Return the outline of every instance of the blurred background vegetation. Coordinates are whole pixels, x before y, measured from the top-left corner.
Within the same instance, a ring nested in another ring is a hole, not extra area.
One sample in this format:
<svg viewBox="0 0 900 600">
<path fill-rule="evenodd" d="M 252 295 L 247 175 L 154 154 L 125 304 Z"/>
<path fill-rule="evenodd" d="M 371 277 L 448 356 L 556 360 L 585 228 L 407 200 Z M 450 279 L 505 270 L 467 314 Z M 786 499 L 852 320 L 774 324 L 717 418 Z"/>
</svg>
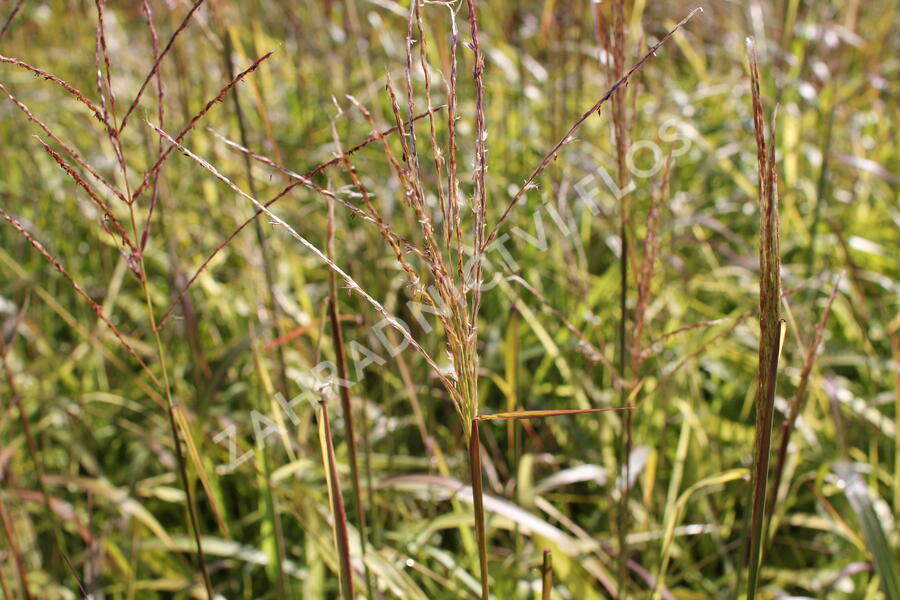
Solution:
<svg viewBox="0 0 900 600">
<path fill-rule="evenodd" d="M 759 48 L 764 101 L 774 119 L 781 199 L 782 313 L 788 323 L 774 405 L 776 432 L 786 417 L 833 286 L 838 287 L 802 402 L 764 548 L 760 596 L 767 598 L 895 598 L 876 567 L 898 564 L 900 493 L 900 226 L 898 124 L 900 11 L 893 1 L 710 2 L 628 83 L 629 137 L 674 155 L 657 227 L 648 215 L 662 176 L 634 177 L 628 232 L 638 251 L 650 228 L 661 246 L 636 347 L 648 349 L 638 366 L 627 498 L 623 499 L 618 449 L 625 419 L 617 412 L 481 424 L 491 590 L 497 599 L 540 597 L 542 550 L 552 549 L 556 598 L 731 598 L 742 589 L 756 390 L 759 285 L 756 151 L 744 39 L 753 35 Z M 263 215 L 223 248 L 178 302 L 178 294 L 208 256 L 254 213 L 254 206 L 178 151 L 162 167 L 143 260 L 146 290 L 100 208 L 40 144 L 63 150 L 6 96 L 0 103 L 0 206 L 65 268 L 149 367 L 144 370 L 64 276 L 10 223 L 0 225 L 0 301 L 5 375 L 0 390 L 0 492 L 4 527 L 0 564 L 4 594 L 17 598 L 128 598 L 205 598 L 164 390 L 147 373 L 162 374 L 144 291 L 157 321 L 175 305 L 159 332 L 173 399 L 193 442 L 183 450 L 212 587 L 223 598 L 337 598 L 340 568 L 317 402 L 293 402 L 296 422 L 279 402 L 317 387 L 313 368 L 335 354 L 328 314 L 328 267 Z M 389 0 L 209 0 L 200 6 L 161 62 L 165 130 L 174 136 L 236 75 L 269 50 L 275 52 L 211 108 L 182 142 L 255 198 L 270 199 L 292 181 L 282 173 L 235 150 L 223 136 L 300 174 L 334 157 L 333 126 L 345 149 L 365 140 L 373 130 L 346 97 L 353 94 L 385 129 L 395 122 L 385 81 L 390 72 L 404 110 L 408 3 Z M 585 339 L 612 363 L 620 315 L 620 207 L 597 170 L 615 174 L 617 158 L 610 112 L 604 107 L 567 143 L 501 229 L 504 250 L 488 254 L 479 331 L 481 412 L 619 406 L 610 370 L 585 351 Z M 337 401 L 326 404 L 349 525 L 357 593 L 389 598 L 479 598 L 471 503 L 457 482 L 469 482 L 464 432 L 439 381 L 412 348 L 391 357 L 382 340 L 399 341 L 358 293 L 338 291 L 350 363 L 367 551 L 361 556 L 343 413 Z M 544 156 L 614 80 L 596 34 L 598 23 L 614 21 L 608 3 L 492 0 L 478 3 L 486 101 L 489 226 Z M 158 156 L 158 91 L 153 78 L 120 138 L 129 164 L 127 184 L 103 125 L 61 87 L 9 61 L 0 63 L 0 84 L 101 175 L 132 192 Z M 3 0 L 0 53 L 53 73 L 98 105 L 98 7 L 85 0 Z M 413 335 L 443 367 L 448 362 L 437 322 L 411 312 L 408 281 L 377 228 L 337 205 L 334 261 L 413 330 Z M 143 3 L 111 1 L 102 6 L 111 87 L 102 108 L 120 120 L 155 62 Z M 398 233 L 415 237 L 417 225 L 382 149 L 374 144 L 354 154 L 354 167 Z M 629 67 L 696 5 L 625 2 L 625 66 Z M 459 8 L 459 161 L 463 194 L 471 194 L 476 103 L 465 1 Z M 318 248 L 326 248 L 329 210 L 322 195 L 300 185 L 271 208 Z M 445 3 L 424 3 L 435 105 L 445 105 L 452 19 Z M 191 2 L 149 1 L 161 50 L 181 24 Z M 97 184 L 113 216 L 144 231 L 151 193 L 129 206 Z M 313 175 L 314 183 L 359 206 L 346 171 L 337 165 Z M 617 514 L 626 511 L 627 577 L 620 578 Z M 421 70 L 413 72 L 416 108 L 425 111 Z M 639 292 L 632 268 L 626 300 L 633 316 Z M 638 169 L 651 169 L 651 151 L 634 153 Z M 446 141 L 446 110 L 437 137 Z"/>
</svg>

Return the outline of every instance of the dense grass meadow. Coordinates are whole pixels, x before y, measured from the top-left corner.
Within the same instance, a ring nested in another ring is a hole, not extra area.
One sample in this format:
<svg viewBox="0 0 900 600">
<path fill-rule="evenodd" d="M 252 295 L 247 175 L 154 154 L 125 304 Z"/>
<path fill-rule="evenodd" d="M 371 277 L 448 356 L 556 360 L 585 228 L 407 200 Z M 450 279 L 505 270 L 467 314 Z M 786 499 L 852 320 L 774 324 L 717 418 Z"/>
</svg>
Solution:
<svg viewBox="0 0 900 600">
<path fill-rule="evenodd" d="M 0 0 L 0 590 L 7 599 L 239 599 L 839 599 L 900 600 L 900 7 L 895 0 L 811 0 L 659 2 L 569 0 Z"/>
</svg>

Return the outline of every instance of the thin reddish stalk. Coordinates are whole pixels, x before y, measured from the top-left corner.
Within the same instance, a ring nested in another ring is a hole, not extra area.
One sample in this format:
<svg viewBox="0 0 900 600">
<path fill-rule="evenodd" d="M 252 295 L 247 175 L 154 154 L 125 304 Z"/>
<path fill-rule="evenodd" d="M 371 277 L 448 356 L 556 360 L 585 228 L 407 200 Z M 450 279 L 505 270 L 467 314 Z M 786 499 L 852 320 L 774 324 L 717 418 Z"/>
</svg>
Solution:
<svg viewBox="0 0 900 600">
<path fill-rule="evenodd" d="M 535 410 L 523 410 L 510 412 L 491 414 L 482 414 L 475 417 L 474 421 L 507 420 L 519 420 L 561 416 L 574 415 L 615 411 L 630 411 L 635 409 L 635 406 L 627 406 L 625 407 L 611 407 L 584 409 L 557 409 Z"/>
<path fill-rule="evenodd" d="M 354 418 L 349 387 L 339 385 L 339 392 L 344 420 L 346 441 L 349 452 L 352 485 L 359 537 L 360 549 L 364 569 L 366 588 L 368 597 L 373 597 L 373 591 L 371 575 L 365 562 L 367 538 L 365 510 L 361 493 L 360 476 Z M 332 333 L 339 380 L 347 380 L 347 364 L 342 327 L 340 321 L 339 301 L 337 290 L 337 277 L 333 270 L 329 270 L 329 317 Z M 334 240 L 335 233 L 334 220 L 334 204 L 329 200 L 328 207 L 327 253 L 330 259 L 335 261 Z"/>
<path fill-rule="evenodd" d="M 340 483 L 333 443 L 327 404 L 324 399 L 320 403 L 325 440 L 327 465 L 332 490 L 331 497 L 335 532 L 336 550 L 339 559 L 341 576 L 340 581 L 342 595 L 345 600 L 351 600 L 355 598 L 347 525 L 347 516 Z"/>
<path fill-rule="evenodd" d="M 474 207 L 474 242 L 475 256 L 472 269 L 472 276 L 469 280 L 472 287 L 472 306 L 469 316 L 469 326 L 473 336 L 477 334 L 477 321 L 481 297 L 481 288 L 482 256 L 489 242 L 485 242 L 487 193 L 485 179 L 487 167 L 487 152 L 485 143 L 487 137 L 484 102 L 485 92 L 483 77 L 484 69 L 484 60 L 479 41 L 479 26 L 475 0 L 467 0 L 468 14 L 471 36 L 471 48 L 474 53 L 474 63 L 472 75 L 475 86 L 475 153 L 474 192 L 472 200 Z M 461 285 L 467 285 L 464 280 Z"/>
<path fill-rule="evenodd" d="M 831 311 L 832 306 L 838 292 L 841 276 L 839 275 L 826 304 L 825 308 L 815 328 L 814 339 L 807 352 L 799 383 L 795 392 L 789 403 L 789 414 L 781 426 L 778 456 L 769 492 L 768 504 L 770 508 L 768 518 L 770 522 L 774 511 L 775 502 L 777 501 L 785 464 L 787 457 L 787 452 L 793 430 L 805 399 L 809 380 Z"/>
<path fill-rule="evenodd" d="M 161 62 L 171 49 L 177 37 L 188 25 L 193 15 L 200 7 L 204 2 L 204 0 L 197 0 L 188 12 L 179 26 L 170 38 L 162 52 L 157 55 L 152 68 L 145 78 L 140 88 L 131 104 L 127 110 L 117 131 L 119 135 L 125 128 L 129 117 L 136 108 L 146 88 L 150 81 L 157 73 L 160 67 Z"/>
<path fill-rule="evenodd" d="M 106 125 L 108 125 L 103 115 L 103 112 L 80 91 L 67 82 L 43 70 L 33 66 L 18 59 L 0 55 L 0 61 L 23 68 L 37 75 L 58 85 L 64 89 L 93 112 L 98 121 Z"/>
<path fill-rule="evenodd" d="M 30 120 L 39 126 L 45 133 L 49 137 L 69 155 L 73 161 L 99 181 L 122 201 L 127 202 L 126 198 L 122 191 L 107 180 L 85 161 L 78 152 L 64 142 L 22 102 L 11 93 L 4 85 L 0 84 L 0 91 L 3 91 L 9 98 L 26 116 Z"/>
<path fill-rule="evenodd" d="M 115 97 L 112 86 L 111 77 L 111 67 L 105 33 L 104 15 L 103 11 L 105 4 L 105 0 L 95 0 L 95 5 L 97 12 L 97 30 L 98 50 L 103 59 L 104 75 L 103 85 L 99 88 L 103 100 L 104 88 L 105 85 L 105 95 L 109 102 L 108 113 L 105 112 L 106 120 L 110 121 L 109 116 L 115 114 Z M 98 78 L 100 75 L 100 66 L 98 63 Z M 118 140 L 119 136 L 115 134 L 114 139 Z"/>
<path fill-rule="evenodd" d="M 16 4 L 13 8 L 6 20 L 3 26 L 0 30 L 0 39 L 1 41 L 9 29 L 10 25 L 21 8 L 24 4 L 25 0 L 18 0 Z"/>
<path fill-rule="evenodd" d="M 140 247 L 143 252 L 150 235 L 153 217 L 159 198 L 159 184 L 160 172 L 158 171 L 153 175 L 151 187 L 151 197 L 145 222 L 140 241 Z M 145 15 L 150 36 L 152 52 L 155 60 L 159 59 L 159 37 L 153 19 L 153 14 L 148 0 L 142 0 L 142 9 Z M 157 113 L 158 125 L 161 129 L 165 129 L 165 93 L 161 75 L 158 69 L 155 75 L 157 96 Z M 165 150 L 164 140 L 158 139 L 157 160 L 162 156 Z"/>
<path fill-rule="evenodd" d="M 672 29 L 639 60 L 624 76 L 614 83 L 608 91 L 570 127 L 568 131 L 546 155 L 539 165 L 526 180 L 524 184 L 509 203 L 498 221 L 482 244 L 482 252 L 492 243 L 498 234 L 500 228 L 516 205 L 531 187 L 535 180 L 549 165 L 556 156 L 562 146 L 572 141 L 572 137 L 588 118 L 600 109 L 622 85 L 626 85 L 632 75 L 640 69 L 672 36 L 677 31 L 703 9 L 699 7 L 693 10 Z"/>
<path fill-rule="evenodd" d="M 174 139 L 179 143 L 193 129 L 199 120 L 209 112 L 213 106 L 222 101 L 228 92 L 245 77 L 256 70 L 261 63 L 273 55 L 274 51 L 270 51 L 257 59 L 246 69 L 240 73 L 220 90 L 214 98 L 208 101 L 202 110 L 193 117 Z M 132 194 L 131 201 L 135 202 L 150 184 L 151 179 L 159 170 L 175 147 L 170 145 L 157 160 L 151 168 L 144 174 L 142 182 Z"/>
</svg>

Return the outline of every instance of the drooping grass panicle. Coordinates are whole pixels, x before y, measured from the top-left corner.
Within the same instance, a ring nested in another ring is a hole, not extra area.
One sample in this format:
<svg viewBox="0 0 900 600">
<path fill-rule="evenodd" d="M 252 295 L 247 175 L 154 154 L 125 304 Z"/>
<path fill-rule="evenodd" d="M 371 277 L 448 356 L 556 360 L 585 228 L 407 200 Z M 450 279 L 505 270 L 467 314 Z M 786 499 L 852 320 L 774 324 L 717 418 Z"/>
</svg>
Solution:
<svg viewBox="0 0 900 600">
<path fill-rule="evenodd" d="M 420 224 L 424 247 L 419 250 L 423 255 L 423 260 L 433 279 L 433 292 L 429 288 L 426 302 L 439 309 L 438 313 L 445 326 L 449 352 L 453 358 L 456 384 L 444 377 L 445 386 L 461 419 L 471 418 L 476 412 L 470 398 L 466 393 L 465 374 L 460 372 L 465 354 L 464 344 L 468 338 L 466 295 L 454 280 L 447 268 L 427 212 L 424 193 L 417 178 L 413 177 L 400 163 L 384 136 L 379 135 L 385 155 L 403 186 L 406 199 L 413 209 Z M 369 123 L 374 133 L 379 130 L 370 111 L 352 96 L 348 98 Z M 399 110 L 390 80 L 388 80 L 388 89 L 391 94 L 394 113 L 400 127 Z M 409 146 L 402 141 L 405 133 L 401 127 L 400 134 L 405 153 L 410 154 Z M 417 277 L 410 282 L 418 285 Z"/>
<path fill-rule="evenodd" d="M 462 249 L 458 242 L 459 277 L 451 276 L 452 266 L 451 241 L 461 239 L 461 221 L 455 196 L 458 186 L 455 151 L 455 131 L 452 124 L 456 117 L 456 54 L 451 57 L 451 75 L 448 87 L 448 116 L 450 120 L 451 146 L 448 162 L 448 195 L 445 201 L 438 194 L 445 225 L 443 247 L 449 249 L 446 257 L 442 252 L 425 201 L 418 144 L 413 121 L 405 130 L 391 75 L 387 75 L 387 87 L 406 167 L 398 159 L 382 135 L 383 152 L 402 186 L 406 204 L 412 208 L 420 228 L 425 266 L 429 269 L 436 298 L 449 314 L 443 318 L 445 338 L 456 376 L 448 392 L 461 419 L 469 446 L 471 475 L 476 497 L 480 494 L 476 479 L 481 477 L 480 468 L 476 469 L 472 438 L 477 432 L 475 427 L 466 426 L 479 416 L 478 397 L 479 359 L 477 326 L 483 284 L 481 280 L 484 254 L 517 201 L 546 167 L 561 146 L 571 139 L 567 136 L 547 156 L 508 206 L 490 235 L 487 234 L 487 129 L 485 119 L 484 57 L 480 46 L 477 8 L 473 0 L 466 2 L 471 40 L 469 47 L 474 52 L 472 77 L 475 91 L 474 126 L 474 188 L 470 202 L 473 255 L 466 268 L 462 268 Z M 409 121 L 415 112 L 412 86 L 414 21 L 420 21 L 414 5 L 408 13 L 406 47 L 406 114 Z M 489 594 L 483 508 L 476 499 L 475 514 L 483 597 Z M 430 105 L 430 84 L 423 29 L 420 25 L 420 66 L 425 72 L 426 96 Z M 599 102 L 570 129 L 570 135 L 627 79 L 626 75 L 613 85 L 607 97 Z M 370 112 L 351 96 L 351 101 L 369 122 L 374 133 L 378 128 Z M 420 286 L 418 276 L 404 266 L 414 285 Z M 432 130 L 432 150 L 437 158 L 440 153 Z M 372 207 L 363 188 L 354 180 L 371 211 Z M 649 54 L 629 72 L 629 76 L 647 59 Z M 437 159 L 436 170 L 443 165 Z M 672 36 L 673 30 L 660 43 Z"/>
<path fill-rule="evenodd" d="M 415 267 L 406 258 L 406 252 L 411 251 L 414 247 L 411 243 L 394 234 L 375 207 L 368 189 L 359 178 L 355 167 L 351 164 L 349 155 L 344 151 L 333 120 L 332 131 L 336 153 L 341 160 L 345 170 L 353 185 L 361 196 L 365 205 L 365 215 L 376 224 L 382 236 L 391 248 L 398 263 L 405 272 L 413 288 L 414 297 L 425 299 L 434 308 L 436 303 L 420 279 Z M 416 249 L 416 253 L 419 257 L 424 259 L 425 255 Z"/>
</svg>

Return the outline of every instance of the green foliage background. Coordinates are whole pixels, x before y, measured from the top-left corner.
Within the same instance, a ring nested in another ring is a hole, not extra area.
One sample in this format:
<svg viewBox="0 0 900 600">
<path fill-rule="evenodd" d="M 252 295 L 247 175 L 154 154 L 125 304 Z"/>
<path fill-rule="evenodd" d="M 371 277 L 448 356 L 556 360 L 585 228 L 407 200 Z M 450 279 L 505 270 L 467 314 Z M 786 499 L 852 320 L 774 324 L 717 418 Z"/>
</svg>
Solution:
<svg viewBox="0 0 900 600">
<path fill-rule="evenodd" d="M 615 568 L 619 414 L 582 415 L 482 426 L 485 466 L 492 590 L 498 599 L 538 595 L 542 549 L 553 549 L 556 598 L 609 598 L 605 579 L 643 599 L 655 590 L 682 599 L 735 597 L 742 567 L 757 367 L 758 233 L 756 158 L 744 38 L 754 36 L 760 49 L 765 102 L 777 109 L 776 144 L 781 185 L 782 312 L 789 323 L 777 390 L 776 427 L 784 417 L 820 317 L 839 273 L 843 274 L 791 447 L 760 576 L 762 597 L 884 598 L 857 512 L 845 494 L 846 466 L 863 481 L 895 566 L 898 562 L 900 353 L 899 13 L 895 2 L 784 1 L 760 3 L 711 2 L 633 79 L 635 122 L 629 136 L 675 152 L 659 233 L 662 243 L 640 346 L 650 348 L 634 418 L 633 487 L 629 502 L 629 583 L 618 582 Z M 0 391 L 0 493 L 6 515 L 0 569 L 12 598 L 23 597 L 14 557 L 21 556 L 34 598 L 80 597 L 63 555 L 95 598 L 203 598 L 163 395 L 66 280 L 5 221 L 0 228 L 0 297 L 8 376 Z M 184 410 L 228 533 L 221 531 L 194 467 L 189 470 L 215 592 L 226 598 L 336 598 L 339 580 L 328 492 L 313 403 L 297 403 L 295 425 L 274 400 L 283 359 L 287 399 L 313 386 L 312 368 L 335 357 L 327 319 L 328 267 L 263 219 L 237 236 L 204 271 L 160 331 L 174 396 Z M 619 302 L 618 202 L 597 177 L 598 169 L 616 172 L 609 113 L 603 108 L 565 147 L 503 228 L 505 252 L 490 253 L 480 324 L 482 412 L 615 406 L 619 400 L 609 372 L 589 359 L 551 306 L 613 361 Z M 236 87 L 250 148 L 301 174 L 333 157 L 332 119 L 345 147 L 363 141 L 372 131 L 344 96 L 354 94 L 386 127 L 392 123 L 384 73 L 403 87 L 407 2 L 346 0 L 303 3 L 247 0 L 202 7 L 162 63 L 167 131 L 176 133 L 229 79 L 225 43 L 239 72 L 268 50 L 276 53 Z M 381 319 L 357 294 L 341 293 L 345 338 L 380 355 L 353 387 L 368 530 L 367 562 L 379 595 L 404 598 L 479 597 L 470 504 L 456 498 L 451 479 L 468 480 L 464 438 L 449 400 L 421 358 L 409 349 L 392 358 L 372 329 Z M 570 124 L 610 86 L 598 54 L 589 2 L 479 2 L 486 87 L 489 216 L 492 220 Z M 159 368 L 142 291 L 93 203 L 41 147 L 35 135 L 56 147 L 11 101 L 0 102 L 0 206 L 22 224 L 88 292 L 156 374 Z M 253 206 L 177 151 L 164 167 L 145 260 L 157 320 L 209 254 L 253 212 Z M 92 2 L 27 0 L 0 41 L 0 53 L 48 70 L 99 102 L 95 56 L 96 11 Z M 400 319 L 442 364 L 447 362 L 435 321 L 428 332 L 406 305 L 412 298 L 402 271 L 375 227 L 337 207 L 336 262 Z M 105 133 L 87 110 L 58 87 L 8 63 L 0 63 L 0 83 L 109 180 L 125 185 Z M 121 117 L 154 62 L 140 2 L 112 2 L 104 13 L 116 113 Z M 251 166 L 214 134 L 241 141 L 234 103 L 226 97 L 183 142 L 260 200 L 272 197 L 290 181 L 262 163 Z M 353 163 L 397 231 L 415 237 L 416 226 L 381 150 L 373 146 L 356 153 Z M 692 7 L 671 2 L 627 3 L 628 66 Z M 156 157 L 157 96 L 152 83 L 123 135 L 133 188 Z M 299 186 L 272 209 L 320 248 L 325 248 L 327 212 L 324 198 Z M 461 44 L 459 86 L 462 190 L 471 194 L 474 112 L 471 52 Z M 444 104 L 450 25 L 446 6 L 424 6 L 437 104 Z M 630 230 L 639 249 L 658 175 L 635 179 Z M 328 406 L 345 497 L 352 506 L 342 414 L 336 401 Z M 163 45 L 186 14 L 185 2 L 151 2 Z M 47 515 L 35 462 L 18 414 L 18 401 L 34 435 L 54 518 Z M 316 174 L 314 182 L 354 200 L 341 167 Z M 253 449 L 254 457 L 230 472 L 228 439 L 233 432 L 238 454 Z M 254 435 L 267 426 L 252 411 L 284 424 L 284 434 Z M 282 541 L 287 589 L 280 592 L 275 564 Z M 107 193 L 113 212 L 126 223 L 128 207 Z M 597 215 L 582 201 L 585 188 L 596 188 Z M 276 315 L 270 313 L 266 266 L 272 271 Z M 148 193 L 136 206 L 141 228 L 148 213 Z M 469 41 L 464 5 L 459 20 L 461 43 Z M 424 111 L 422 80 L 416 79 L 417 108 Z M 433 447 L 441 449 L 449 471 L 442 474 Z M 651 164 L 650 152 L 635 154 L 639 168 Z M 541 291 L 543 303 L 510 275 Z M 356 556 L 355 513 L 348 510 Z M 666 337 L 679 327 L 713 321 Z"/>
</svg>

